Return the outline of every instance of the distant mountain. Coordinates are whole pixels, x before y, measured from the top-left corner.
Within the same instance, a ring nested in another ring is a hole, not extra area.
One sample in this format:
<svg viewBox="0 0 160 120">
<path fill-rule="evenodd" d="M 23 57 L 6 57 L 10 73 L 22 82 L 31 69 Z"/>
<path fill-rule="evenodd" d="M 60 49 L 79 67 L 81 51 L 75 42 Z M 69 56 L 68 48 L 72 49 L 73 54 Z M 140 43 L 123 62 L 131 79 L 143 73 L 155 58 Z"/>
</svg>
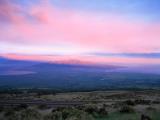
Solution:
<svg viewBox="0 0 160 120">
<path fill-rule="evenodd" d="M 113 69 L 118 68 L 121 66 L 105 65 L 96 65 L 88 64 L 90 65 L 83 64 L 79 62 L 75 62 L 74 60 L 73 64 L 70 60 L 70 62 L 61 62 L 63 61 L 56 62 L 58 61 L 54 62 L 47 62 L 37 61 L 21 60 L 7 59 L 9 58 L 0 57 L 0 69 L 1 71 L 14 69 L 15 70 L 32 70 L 30 71 L 34 70 L 35 72 L 41 70 L 41 68 L 44 68 L 49 70 L 50 69 L 54 69 L 56 67 L 62 67 L 66 68 L 66 67 L 70 68 L 69 67 L 83 68 L 102 69 Z"/>
<path fill-rule="evenodd" d="M 39 63 L 40 63 L 42 62 L 34 61 L 20 60 L 16 60 L 2 57 L 0 57 L 0 65 L 5 65 L 18 66 L 19 65 L 24 66 L 31 65 Z"/>
<path fill-rule="evenodd" d="M 66 91 L 74 90 L 79 90 L 77 91 L 85 90 L 95 90 L 118 89 L 139 88 L 143 89 L 150 88 L 155 89 L 160 88 L 160 74 L 156 74 L 148 72 L 143 72 L 142 69 L 130 67 L 124 67 L 112 65 L 105 65 L 101 66 L 97 65 L 89 65 L 72 63 L 68 64 L 46 62 L 29 61 L 21 60 L 14 60 L 2 58 L 0 58 L 0 88 L 4 86 L 16 87 L 21 88 L 52 88 L 56 90 L 68 90 Z M 154 67 L 150 68 L 154 70 Z M 156 69 L 159 70 L 160 67 Z"/>
</svg>

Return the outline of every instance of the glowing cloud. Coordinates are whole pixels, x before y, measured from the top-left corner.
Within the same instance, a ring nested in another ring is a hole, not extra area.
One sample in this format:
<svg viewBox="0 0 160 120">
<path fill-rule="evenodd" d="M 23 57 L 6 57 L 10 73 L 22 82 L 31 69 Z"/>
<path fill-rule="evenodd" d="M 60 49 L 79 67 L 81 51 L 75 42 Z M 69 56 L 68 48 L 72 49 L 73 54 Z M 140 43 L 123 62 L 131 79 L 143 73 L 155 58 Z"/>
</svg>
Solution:
<svg viewBox="0 0 160 120">
<path fill-rule="evenodd" d="M 36 3 L 29 5 L 25 7 L 21 4 L 14 3 L 8 0 L 2 0 L 0 3 L 0 24 L 2 28 L 0 31 L 0 53 L 31 54 L 56 55 L 54 54 L 63 55 L 78 55 L 83 54 L 100 52 L 105 53 L 149 53 L 160 52 L 160 22 L 150 22 L 143 20 L 134 19 L 132 20 L 125 15 L 117 12 L 112 12 L 79 10 L 70 8 L 63 9 L 54 5 L 51 1 L 47 0 L 45 2 L 42 0 Z"/>
</svg>

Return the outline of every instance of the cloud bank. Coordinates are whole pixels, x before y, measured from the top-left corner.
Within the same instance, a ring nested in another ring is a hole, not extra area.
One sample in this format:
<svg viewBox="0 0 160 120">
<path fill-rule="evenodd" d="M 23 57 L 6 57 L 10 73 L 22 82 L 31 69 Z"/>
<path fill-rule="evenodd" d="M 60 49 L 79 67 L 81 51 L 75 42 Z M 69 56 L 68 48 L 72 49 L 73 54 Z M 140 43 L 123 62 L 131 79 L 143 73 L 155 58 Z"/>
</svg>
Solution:
<svg viewBox="0 0 160 120">
<path fill-rule="evenodd" d="M 0 32 L 0 53 L 12 53 L 19 54 L 17 53 L 31 54 L 35 54 L 52 55 L 56 54 L 63 55 L 77 55 L 91 53 L 121 53 L 134 53 L 138 54 L 145 53 L 160 53 L 160 22 L 148 22 L 141 20 L 135 19 L 131 20 L 126 16 L 119 13 L 112 12 L 79 10 L 70 8 L 66 9 L 63 9 L 55 5 L 48 0 L 44 1 L 40 0 L 34 3 L 30 2 L 30 4 L 26 6 L 17 0 L 0 0 L 0 23 L 1 27 Z"/>
</svg>

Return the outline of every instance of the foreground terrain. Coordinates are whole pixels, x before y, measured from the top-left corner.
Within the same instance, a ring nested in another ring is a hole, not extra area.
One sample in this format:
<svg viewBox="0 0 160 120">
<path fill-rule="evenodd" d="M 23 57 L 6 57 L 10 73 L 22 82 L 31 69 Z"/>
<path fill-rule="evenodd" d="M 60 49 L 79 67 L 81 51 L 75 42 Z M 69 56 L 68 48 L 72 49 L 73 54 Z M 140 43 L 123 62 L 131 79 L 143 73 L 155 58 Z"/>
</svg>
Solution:
<svg viewBox="0 0 160 120">
<path fill-rule="evenodd" d="M 17 92 L 11 92 L 13 93 L 6 92 L 0 94 L 0 120 L 140 120 L 144 118 L 149 118 L 146 120 L 160 120 L 160 91 L 158 90 L 131 91 L 104 91 L 86 92 L 54 93 L 49 90 L 36 90 L 38 91 L 21 90 L 21 93 Z"/>
</svg>

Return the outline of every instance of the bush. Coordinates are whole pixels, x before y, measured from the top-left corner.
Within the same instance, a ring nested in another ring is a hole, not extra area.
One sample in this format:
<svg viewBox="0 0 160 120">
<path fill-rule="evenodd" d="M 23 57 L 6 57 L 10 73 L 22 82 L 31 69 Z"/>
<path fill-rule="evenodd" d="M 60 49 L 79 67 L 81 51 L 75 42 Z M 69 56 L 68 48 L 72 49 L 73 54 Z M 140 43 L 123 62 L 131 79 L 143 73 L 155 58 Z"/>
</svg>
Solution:
<svg viewBox="0 0 160 120">
<path fill-rule="evenodd" d="M 151 111 L 156 111 L 156 108 L 150 106 L 146 108 L 146 110 Z"/>
<path fill-rule="evenodd" d="M 134 109 L 132 107 L 128 106 L 122 106 L 120 109 L 120 113 L 130 113 L 134 112 Z"/>
<path fill-rule="evenodd" d="M 25 109 L 27 110 L 23 110 L 20 115 L 21 119 L 19 120 L 40 120 L 41 119 L 41 115 L 37 110 L 33 109 Z"/>
<path fill-rule="evenodd" d="M 148 100 L 137 99 L 136 101 L 135 99 L 135 104 L 150 105 L 152 103 L 150 102 L 152 101 Z"/>
<path fill-rule="evenodd" d="M 98 112 L 98 108 L 97 108 L 94 106 L 88 106 L 85 108 L 85 112 L 90 113 L 88 114 L 93 114 L 94 112 Z"/>
<path fill-rule="evenodd" d="M 155 100 L 151 103 L 156 104 L 160 104 L 160 101 L 156 100 Z"/>
<path fill-rule="evenodd" d="M 87 105 L 89 106 L 85 106 L 84 111 L 88 113 L 89 114 L 90 114 L 95 117 L 101 117 L 109 115 L 108 114 L 108 110 L 107 112 L 106 107 L 104 104 L 102 107 L 98 108 L 97 106 L 93 105 Z"/>
<path fill-rule="evenodd" d="M 62 113 L 57 111 L 53 113 L 51 113 L 49 114 L 44 117 L 44 120 L 62 120 Z"/>
<path fill-rule="evenodd" d="M 28 105 L 26 104 L 21 104 L 16 107 L 14 107 L 14 110 L 18 111 L 23 110 L 28 108 Z"/>
<path fill-rule="evenodd" d="M 4 108 L 3 106 L 0 106 L 0 113 L 3 112 Z"/>
<path fill-rule="evenodd" d="M 108 115 L 108 111 L 106 111 L 106 109 L 104 107 L 99 109 L 98 113 L 100 116 L 104 116 Z"/>
<path fill-rule="evenodd" d="M 11 116 L 15 114 L 14 110 L 10 109 L 9 108 L 6 112 L 5 110 L 4 116 L 7 117 Z"/>
<path fill-rule="evenodd" d="M 46 118 L 43 119 L 48 120 L 93 120 L 95 119 L 91 116 L 93 115 L 90 115 L 86 112 L 82 110 L 79 110 L 75 108 L 60 108 L 56 110 L 55 110 L 50 114 L 44 117 Z"/>
<path fill-rule="evenodd" d="M 123 102 L 125 103 L 123 104 L 134 106 L 135 104 L 135 102 L 131 100 L 127 100 Z"/>
<path fill-rule="evenodd" d="M 49 108 L 46 104 L 42 104 L 38 106 L 38 109 L 44 110 Z"/>
<path fill-rule="evenodd" d="M 28 105 L 26 104 L 21 104 L 18 106 L 22 109 L 27 109 L 28 107 Z"/>
<path fill-rule="evenodd" d="M 21 120 L 19 114 L 17 113 L 15 113 L 11 115 L 5 118 L 7 118 L 7 120 Z"/>
</svg>

